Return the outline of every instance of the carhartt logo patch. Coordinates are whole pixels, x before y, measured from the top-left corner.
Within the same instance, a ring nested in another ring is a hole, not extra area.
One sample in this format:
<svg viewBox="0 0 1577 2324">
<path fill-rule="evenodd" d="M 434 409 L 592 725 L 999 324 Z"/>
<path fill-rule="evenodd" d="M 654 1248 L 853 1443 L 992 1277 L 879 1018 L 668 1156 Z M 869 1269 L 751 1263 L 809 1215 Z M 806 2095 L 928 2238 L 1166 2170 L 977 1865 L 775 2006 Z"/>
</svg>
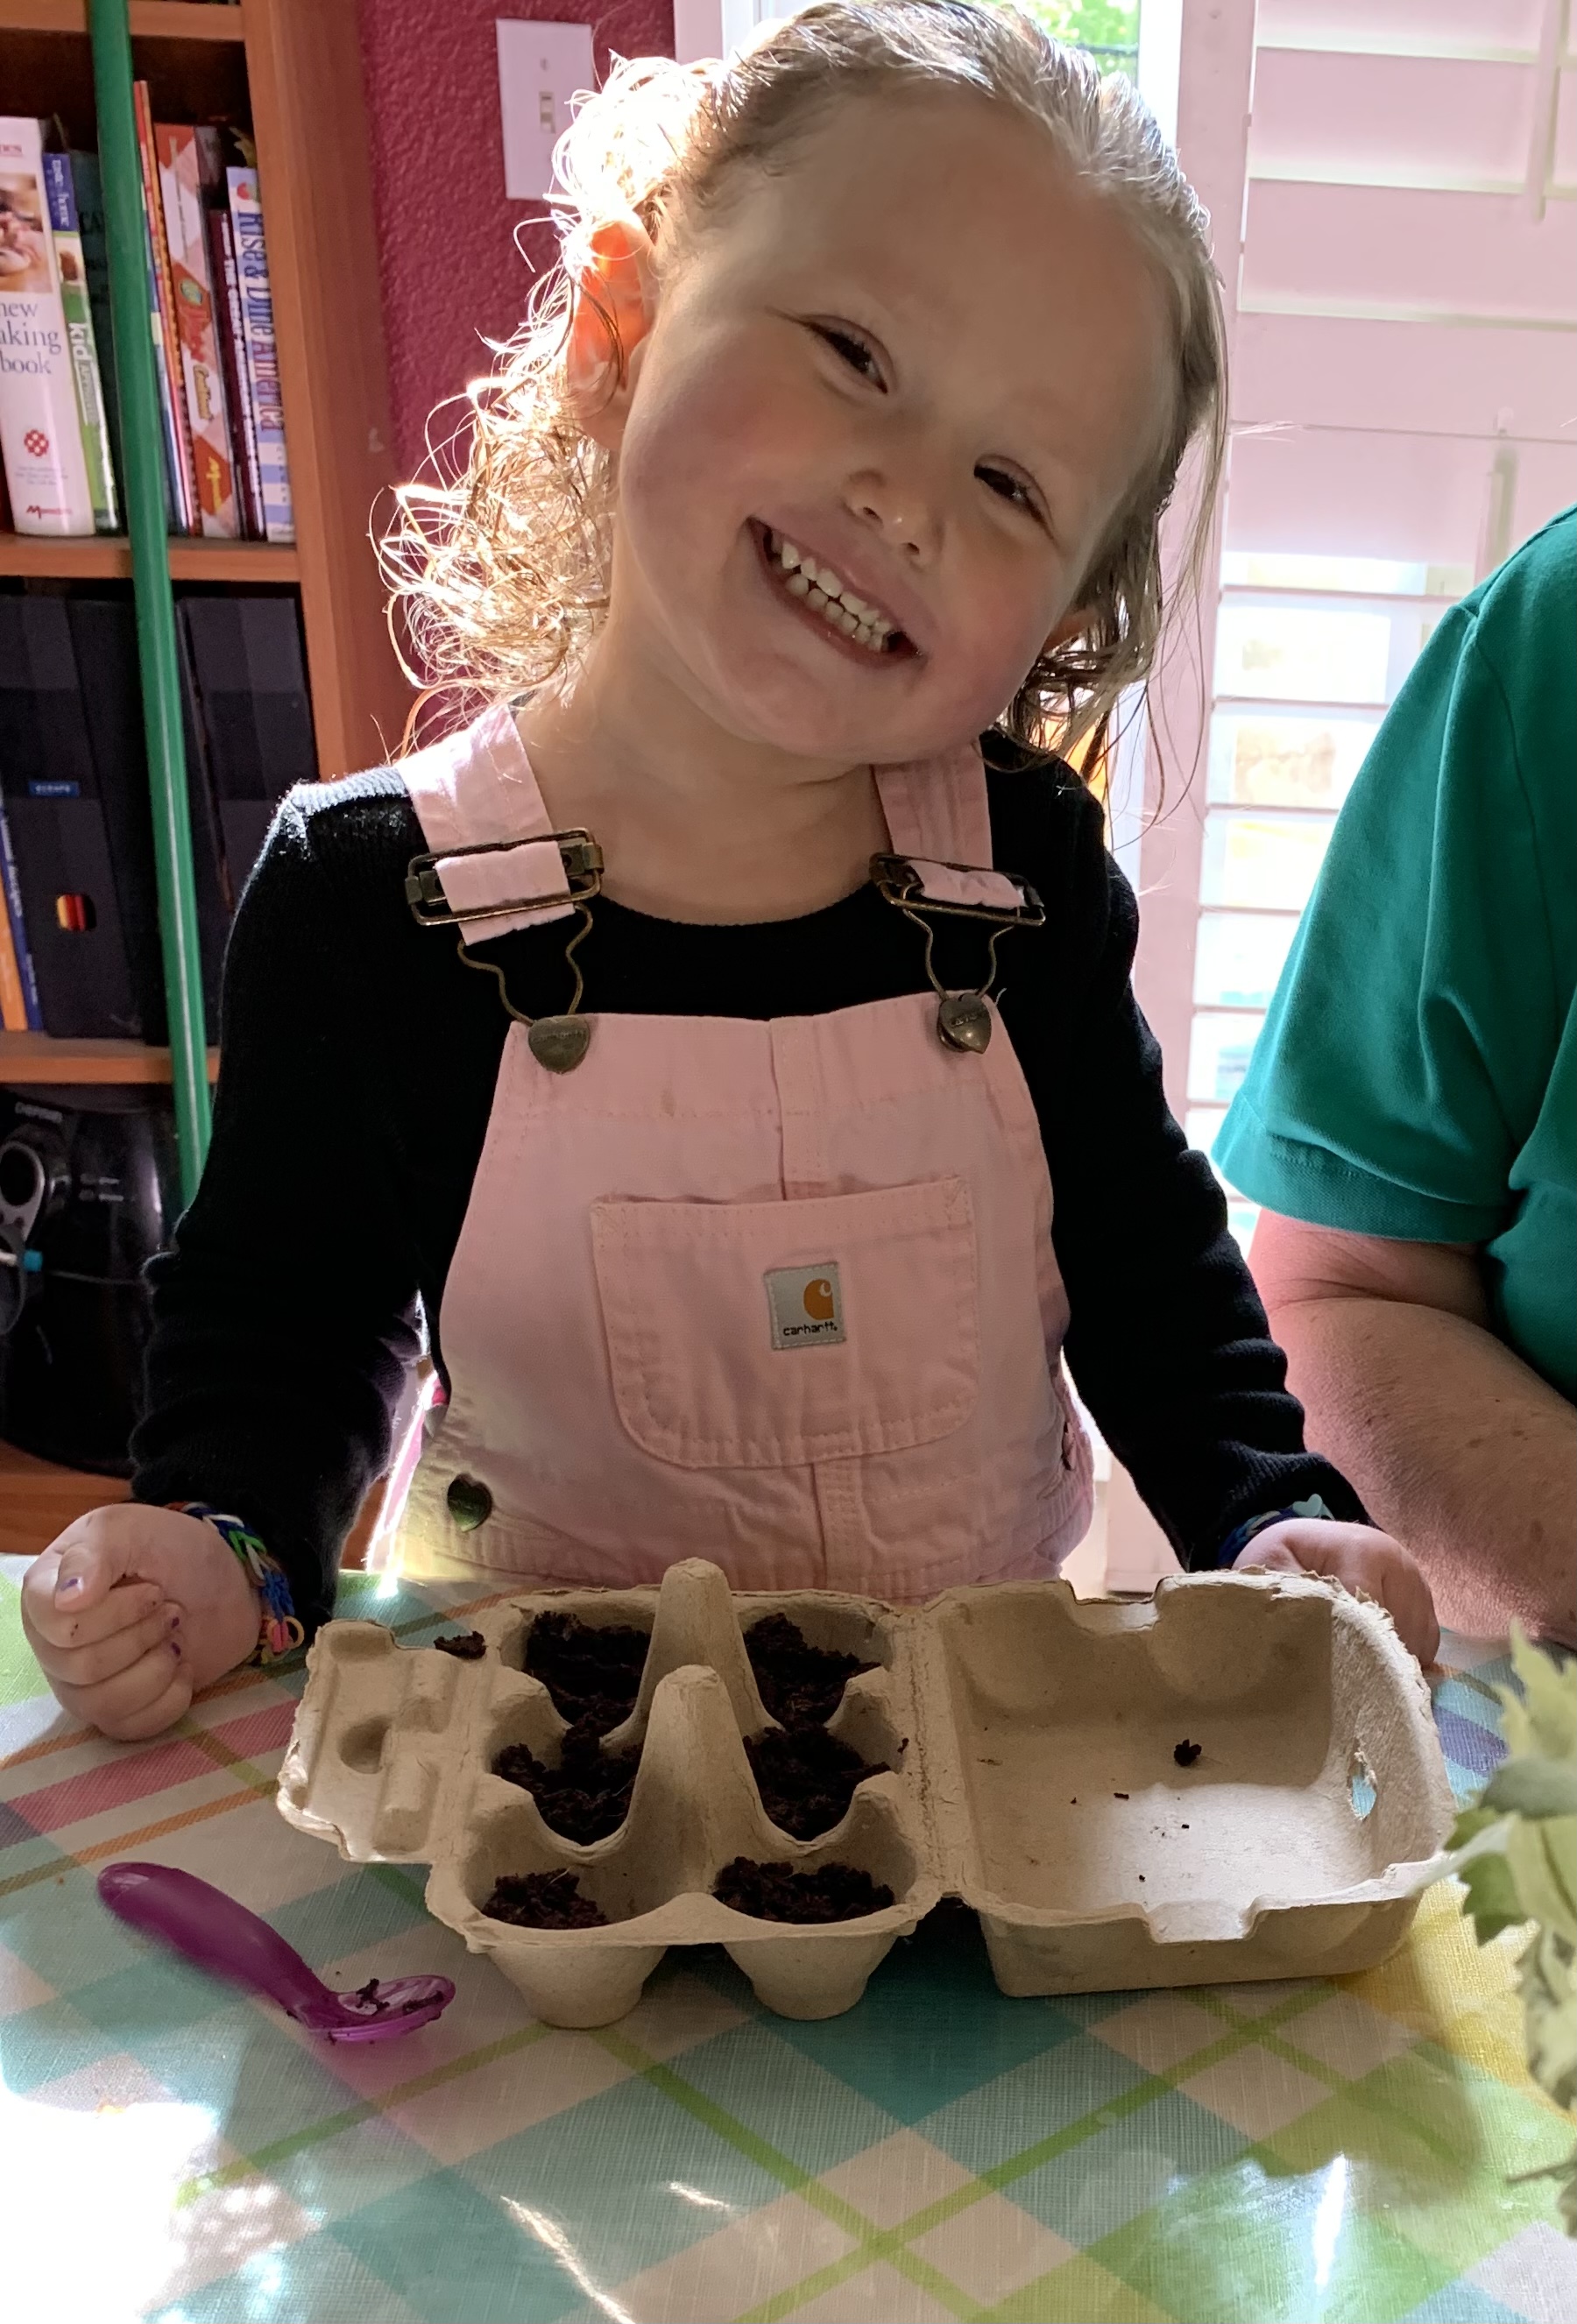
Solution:
<svg viewBox="0 0 1577 2324">
<path fill-rule="evenodd" d="M 807 1268 L 772 1269 L 765 1275 L 771 1329 L 771 1346 L 776 1350 L 844 1342 L 845 1337 L 838 1269 L 831 1261 Z"/>
</svg>

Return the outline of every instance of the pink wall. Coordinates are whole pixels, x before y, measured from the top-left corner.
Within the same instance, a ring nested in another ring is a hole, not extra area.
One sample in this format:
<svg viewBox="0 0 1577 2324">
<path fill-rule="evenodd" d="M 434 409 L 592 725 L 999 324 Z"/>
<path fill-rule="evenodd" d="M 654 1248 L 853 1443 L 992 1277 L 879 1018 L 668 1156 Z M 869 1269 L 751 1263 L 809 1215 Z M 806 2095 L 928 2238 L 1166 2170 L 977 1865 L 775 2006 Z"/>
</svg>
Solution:
<svg viewBox="0 0 1577 2324">
<path fill-rule="evenodd" d="M 520 319 L 531 279 L 512 239 L 516 228 L 540 208 L 505 197 L 493 23 L 503 16 L 592 23 L 598 72 L 605 69 L 609 50 L 630 56 L 673 51 L 671 0 L 358 0 L 396 448 L 402 474 L 412 474 L 421 458 L 428 413 L 488 366 L 481 336 L 505 337 Z M 521 239 L 539 266 L 550 261 L 554 240 L 546 226 L 537 226 Z"/>
</svg>

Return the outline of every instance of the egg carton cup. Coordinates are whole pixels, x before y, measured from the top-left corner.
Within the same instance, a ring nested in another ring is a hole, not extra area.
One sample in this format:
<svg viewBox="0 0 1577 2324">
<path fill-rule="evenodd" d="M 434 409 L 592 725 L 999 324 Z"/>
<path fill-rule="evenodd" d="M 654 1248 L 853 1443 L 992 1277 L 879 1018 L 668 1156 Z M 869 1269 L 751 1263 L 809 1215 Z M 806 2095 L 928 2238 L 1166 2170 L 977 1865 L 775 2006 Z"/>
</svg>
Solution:
<svg viewBox="0 0 1577 2324">
<path fill-rule="evenodd" d="M 825 2018 L 853 2006 L 884 1955 L 946 1894 L 977 1912 L 1000 1988 L 1026 1996 L 1350 1973 L 1394 1950 L 1411 1921 L 1423 1869 L 1443 1845 L 1454 1812 L 1424 1679 L 1382 1610 L 1315 1577 L 1237 1572 L 1165 1580 L 1151 1602 L 1083 1601 L 1061 1581 L 961 1587 L 918 1608 L 828 1592 L 733 1593 L 716 1566 L 693 1559 L 669 1568 L 659 1590 L 525 1591 L 475 1618 L 487 1649 L 476 1661 L 400 1646 L 380 1625 L 333 1621 L 318 1634 L 278 1793 L 282 1814 L 352 1860 L 429 1863 L 428 1907 L 516 1984 L 537 2017 L 562 2026 L 599 2026 L 627 2014 L 669 1945 L 721 1943 L 768 2008 L 792 2018 Z M 567 1728 L 544 1685 L 522 1668 L 531 1623 L 548 1610 L 650 1633 L 636 1706 L 603 1748 L 641 1750 L 627 1819 L 608 1837 L 581 1845 L 551 1830 L 530 1794 L 491 1772 L 498 1752 L 519 1742 L 552 1765 Z M 890 1771 L 862 1781 L 838 1825 L 811 1840 L 795 1840 L 766 1817 L 743 1744 L 770 1727 L 742 1640 L 756 1620 L 780 1611 L 808 1640 L 875 1665 L 850 1679 L 828 1730 Z M 805 1868 L 852 1864 L 893 1891 L 891 1906 L 850 1923 L 793 1925 L 742 1915 L 711 1894 L 719 1870 L 740 1856 Z M 482 1910 L 500 1876 L 572 1870 L 608 1924 L 567 1931 L 515 1927 Z"/>
</svg>

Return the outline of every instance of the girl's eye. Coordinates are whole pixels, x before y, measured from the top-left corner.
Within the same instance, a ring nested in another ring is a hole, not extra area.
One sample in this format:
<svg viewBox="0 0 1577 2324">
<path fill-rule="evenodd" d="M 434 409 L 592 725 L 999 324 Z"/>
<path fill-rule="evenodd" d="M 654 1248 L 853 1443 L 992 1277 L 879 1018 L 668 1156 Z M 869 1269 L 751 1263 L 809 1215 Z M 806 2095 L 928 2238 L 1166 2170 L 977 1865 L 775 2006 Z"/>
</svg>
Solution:
<svg viewBox="0 0 1577 2324">
<path fill-rule="evenodd" d="M 1018 478 L 1008 472 L 983 464 L 975 469 L 975 475 L 993 493 L 1032 515 L 1038 514 L 1034 499 L 1028 487 Z"/>
<path fill-rule="evenodd" d="M 819 327 L 819 335 L 850 367 L 864 377 L 880 383 L 880 372 L 875 356 L 864 342 L 847 331 L 824 326 Z"/>
</svg>

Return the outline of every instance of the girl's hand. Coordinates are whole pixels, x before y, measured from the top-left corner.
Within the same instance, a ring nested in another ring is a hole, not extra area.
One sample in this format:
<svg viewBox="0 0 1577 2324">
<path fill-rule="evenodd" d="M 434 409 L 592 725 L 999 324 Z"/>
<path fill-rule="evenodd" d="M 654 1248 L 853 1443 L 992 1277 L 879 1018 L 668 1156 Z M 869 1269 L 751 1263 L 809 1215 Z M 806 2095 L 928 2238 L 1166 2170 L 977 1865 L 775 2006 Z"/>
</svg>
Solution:
<svg viewBox="0 0 1577 2324">
<path fill-rule="evenodd" d="M 1378 1602 L 1389 1613 L 1400 1638 L 1425 1668 L 1433 1664 L 1439 1647 L 1440 1632 L 1428 1584 L 1414 1557 L 1392 1537 L 1369 1526 L 1315 1519 L 1289 1519 L 1267 1527 L 1252 1536 L 1233 1563 L 1240 1568 L 1261 1567 L 1272 1571 L 1305 1571 L 1323 1575 Z"/>
<path fill-rule="evenodd" d="M 260 1599 L 236 1557 L 207 1522 L 175 1512 L 133 1502 L 92 1510 L 66 1529 L 27 1571 L 21 1587 L 23 1630 L 55 1696 L 72 1716 L 118 1739 L 139 1739 L 159 1733 L 183 1715 L 196 1692 L 251 1655 L 260 1635 Z"/>
</svg>

